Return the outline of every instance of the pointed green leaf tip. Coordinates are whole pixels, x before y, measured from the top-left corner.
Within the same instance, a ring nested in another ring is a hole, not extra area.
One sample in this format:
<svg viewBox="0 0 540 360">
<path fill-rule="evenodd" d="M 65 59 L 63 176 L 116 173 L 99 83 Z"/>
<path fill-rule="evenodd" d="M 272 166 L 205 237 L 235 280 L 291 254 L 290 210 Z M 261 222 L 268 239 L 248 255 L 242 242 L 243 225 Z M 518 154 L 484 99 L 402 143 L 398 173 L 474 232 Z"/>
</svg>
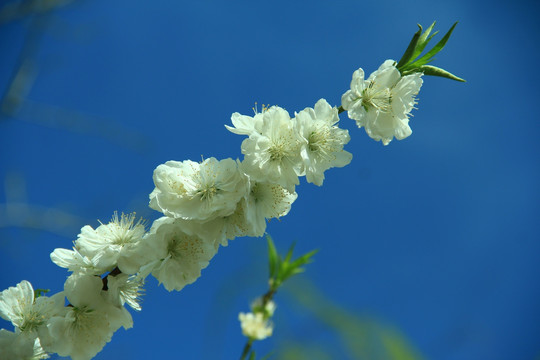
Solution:
<svg viewBox="0 0 540 360">
<path fill-rule="evenodd" d="M 419 27 L 419 30 L 414 34 L 412 39 L 399 62 L 398 61 L 397 68 L 399 69 L 407 64 L 412 57 L 417 47 L 419 39 L 421 35 L 422 31 L 422 26 L 419 24 L 416 25 Z"/>
<path fill-rule="evenodd" d="M 424 65 L 420 67 L 420 69 L 424 74 L 424 75 L 428 75 L 442 77 L 462 82 L 466 82 L 467 81 L 463 79 L 458 77 L 443 69 L 434 66 L 428 65 Z"/>
<path fill-rule="evenodd" d="M 411 66 L 416 64 L 418 66 L 424 65 L 432 61 L 433 57 L 443 49 L 457 24 L 457 22 L 456 22 L 438 43 L 427 53 L 419 59 L 414 62 Z"/>
<path fill-rule="evenodd" d="M 430 41 L 439 31 L 435 31 L 432 35 L 431 33 L 435 25 L 434 21 L 422 34 L 422 26 L 418 25 L 419 29 L 414 35 L 404 54 L 396 66 L 403 76 L 416 72 L 422 72 L 426 75 L 437 76 L 464 82 L 465 80 L 454 75 L 447 71 L 427 64 L 433 60 L 435 55 L 443 49 L 457 24 L 457 21 L 436 45 L 424 55 L 418 58 L 424 50 Z"/>
<path fill-rule="evenodd" d="M 429 35 L 433 29 L 434 26 L 436 22 L 434 21 L 419 38 L 417 44 L 416 48 L 415 48 L 411 58 L 414 60 L 415 59 L 420 55 L 433 36 L 437 34 L 438 32 L 437 30 L 432 36 L 428 38 Z"/>
</svg>

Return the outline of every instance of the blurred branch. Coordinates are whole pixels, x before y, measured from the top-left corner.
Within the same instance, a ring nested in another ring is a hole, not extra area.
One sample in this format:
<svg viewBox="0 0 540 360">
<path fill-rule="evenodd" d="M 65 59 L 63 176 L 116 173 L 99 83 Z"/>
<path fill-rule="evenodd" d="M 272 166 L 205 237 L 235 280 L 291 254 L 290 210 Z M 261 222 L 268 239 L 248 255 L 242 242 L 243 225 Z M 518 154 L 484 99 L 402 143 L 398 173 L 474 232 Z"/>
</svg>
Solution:
<svg viewBox="0 0 540 360">
<path fill-rule="evenodd" d="M 54 208 L 50 208 L 42 206 L 25 203 L 5 203 L 0 205 L 0 228 L 17 227 L 41 230 L 65 237 L 72 238 L 80 229 L 80 224 L 84 224 L 84 219 L 66 212 Z"/>
<path fill-rule="evenodd" d="M 85 223 L 83 218 L 58 209 L 30 204 L 26 201 L 26 188 L 24 179 L 20 174 L 12 173 L 8 173 L 5 179 L 5 185 L 6 203 L 0 203 L 0 228 L 15 227 L 27 228 L 47 231 L 51 233 L 70 238 L 79 231 L 81 224 Z"/>
<path fill-rule="evenodd" d="M 42 38 L 49 25 L 50 16 L 55 9 L 73 2 L 65 0 L 32 1 L 14 2 L 4 6 L 0 11 L 0 25 L 7 19 L 13 19 L 31 15 L 31 22 L 21 51 L 18 57 L 17 66 L 13 72 L 7 89 L 0 101 L 0 117 L 9 117 L 53 128 L 59 128 L 78 133 L 89 134 L 101 137 L 125 147 L 141 153 L 147 152 L 151 146 L 149 141 L 145 135 L 130 130 L 109 120 L 101 120 L 95 117 L 77 111 L 31 101 L 26 98 L 34 83 L 38 73 L 37 56 Z"/>
<path fill-rule="evenodd" d="M 23 121 L 51 128 L 59 128 L 76 133 L 91 135 L 107 139 L 111 142 L 141 153 L 147 152 L 151 147 L 151 143 L 144 135 L 117 124 L 111 120 L 102 119 L 73 110 L 42 103 L 35 102 L 27 99 L 25 100 L 18 113 L 17 119 Z"/>
</svg>

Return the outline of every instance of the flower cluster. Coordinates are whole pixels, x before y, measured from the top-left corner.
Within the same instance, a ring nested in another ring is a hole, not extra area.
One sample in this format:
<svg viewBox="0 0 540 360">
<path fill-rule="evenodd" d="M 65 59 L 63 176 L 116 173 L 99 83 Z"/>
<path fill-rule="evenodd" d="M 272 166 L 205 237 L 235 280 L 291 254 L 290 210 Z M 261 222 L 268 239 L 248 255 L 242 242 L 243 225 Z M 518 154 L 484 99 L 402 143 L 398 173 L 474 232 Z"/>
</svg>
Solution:
<svg viewBox="0 0 540 360">
<path fill-rule="evenodd" d="M 291 116 L 286 110 L 277 106 L 267 107 L 251 116 L 232 113 L 232 126 L 225 125 L 229 131 L 246 137 L 241 144 L 242 160 L 208 158 L 200 162 L 170 160 L 158 166 L 153 173 L 155 188 L 151 193 L 149 207 L 164 214 L 147 229 L 144 221 L 133 214 L 114 214 L 111 221 L 94 228 L 84 225 L 72 249 L 55 249 L 50 260 L 71 272 L 64 285 L 64 291 L 49 297 L 36 295 L 30 283 L 25 281 L 0 293 L 0 316 L 14 324 L 15 332 L 0 329 L 0 359 L 40 359 L 52 352 L 78 360 L 90 359 L 98 353 L 120 327 L 131 328 L 133 321 L 124 304 L 140 311 L 140 299 L 146 277 L 152 275 L 169 291 L 180 290 L 197 280 L 221 246 L 238 237 L 247 236 L 259 237 L 264 235 L 268 220 L 286 216 L 297 197 L 296 189 L 301 177 L 319 186 L 323 184 L 326 170 L 350 164 L 353 155 L 343 149 L 350 139 L 348 131 L 338 128 L 340 111 L 347 110 L 349 117 L 365 128 L 370 137 L 388 144 L 393 138 L 402 139 L 412 134 L 408 124 L 408 115 L 416 103 L 414 99 L 422 84 L 421 73 L 401 76 L 393 61 L 388 60 L 365 81 L 362 68 L 354 72 L 351 88 L 342 96 L 342 108 L 333 107 L 321 98 L 313 108 L 307 108 Z M 267 321 L 273 312 L 273 302 L 261 309 L 239 316 L 244 335 L 253 340 L 271 336 L 273 326 Z M 290 264 L 274 256 L 275 287 L 287 277 L 279 275 L 279 269 Z"/>
<path fill-rule="evenodd" d="M 273 325 L 270 320 L 274 313 L 276 306 L 273 301 L 269 301 L 263 306 L 260 298 L 251 305 L 252 312 L 246 313 L 239 313 L 239 318 L 243 335 L 252 340 L 262 340 L 272 335 L 273 329 Z"/>
<path fill-rule="evenodd" d="M 408 124 L 408 116 L 416 103 L 415 97 L 418 93 L 422 84 L 422 73 L 418 72 L 402 77 L 396 66 L 396 62 L 392 60 L 386 60 L 378 69 L 370 75 L 368 79 L 364 79 L 364 72 L 361 68 L 355 71 L 351 83 L 351 88 L 342 97 L 342 108 L 348 111 L 348 116 L 356 121 L 358 127 L 364 127 L 367 134 L 376 141 L 381 140 L 385 146 L 394 138 L 401 140 L 411 135 L 412 131 Z"/>
</svg>

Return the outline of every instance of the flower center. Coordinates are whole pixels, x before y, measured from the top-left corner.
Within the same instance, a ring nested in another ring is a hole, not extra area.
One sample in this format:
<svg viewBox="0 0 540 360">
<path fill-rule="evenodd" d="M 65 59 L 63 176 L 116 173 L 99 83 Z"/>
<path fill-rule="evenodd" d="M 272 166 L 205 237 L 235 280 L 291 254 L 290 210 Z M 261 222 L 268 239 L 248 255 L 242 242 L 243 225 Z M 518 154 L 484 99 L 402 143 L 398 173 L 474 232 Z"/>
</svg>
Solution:
<svg viewBox="0 0 540 360">
<path fill-rule="evenodd" d="M 316 130 L 311 132 L 307 139 L 308 141 L 308 146 L 310 151 L 313 152 L 317 152 L 319 151 L 326 146 L 329 133 L 328 131 L 323 131 L 328 129 L 318 129 Z"/>
<path fill-rule="evenodd" d="M 202 253 L 202 250 L 200 246 L 200 240 L 196 237 L 190 236 L 183 234 L 175 234 L 169 241 L 167 248 L 167 252 L 172 258 L 177 259 L 182 258 L 191 260 L 195 259 L 195 255 Z"/>
<path fill-rule="evenodd" d="M 201 188 L 196 191 L 196 195 L 199 195 L 201 201 L 207 200 L 211 200 L 219 191 L 220 189 L 215 186 L 217 185 L 213 184 L 206 184 Z"/>
<path fill-rule="evenodd" d="M 371 108 L 384 112 L 391 112 L 391 103 L 392 99 L 390 89 L 386 88 L 376 88 L 373 81 L 371 81 L 368 87 L 362 91 L 362 105 L 367 112 Z"/>
<path fill-rule="evenodd" d="M 38 327 L 44 323 L 44 316 L 38 312 L 33 310 L 27 312 L 25 312 L 23 316 L 23 320 L 21 326 L 20 324 L 19 329 L 23 332 L 28 331 L 32 331 L 38 328 Z"/>
<path fill-rule="evenodd" d="M 270 160 L 273 161 L 281 161 L 286 154 L 285 144 L 282 142 L 274 142 L 270 148 L 269 147 L 268 152 L 270 156 Z"/>
<path fill-rule="evenodd" d="M 77 331 L 88 331 L 93 329 L 95 325 L 100 321 L 99 317 L 95 317 L 96 313 L 93 309 L 91 309 L 86 306 L 79 307 L 72 307 L 72 313 L 74 320 L 70 325 Z"/>
<path fill-rule="evenodd" d="M 263 200 L 263 192 L 259 183 L 256 183 L 256 184 L 252 186 L 250 195 L 253 197 L 255 203 L 256 203 Z"/>
</svg>

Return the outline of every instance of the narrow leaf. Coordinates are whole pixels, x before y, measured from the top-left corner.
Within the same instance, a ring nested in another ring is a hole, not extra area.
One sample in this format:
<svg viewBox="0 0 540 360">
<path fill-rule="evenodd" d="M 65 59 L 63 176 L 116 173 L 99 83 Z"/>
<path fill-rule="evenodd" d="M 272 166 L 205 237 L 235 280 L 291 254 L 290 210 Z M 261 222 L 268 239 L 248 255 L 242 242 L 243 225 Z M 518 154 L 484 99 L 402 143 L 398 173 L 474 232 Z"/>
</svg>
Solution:
<svg viewBox="0 0 540 360">
<path fill-rule="evenodd" d="M 419 27 L 419 30 L 414 34 L 412 39 L 404 53 L 396 66 L 398 69 L 408 63 L 412 56 L 416 48 L 419 39 L 422 32 L 422 26 L 419 24 L 416 25 Z"/>
<path fill-rule="evenodd" d="M 270 278 L 275 278 L 276 273 L 278 268 L 278 254 L 272 239 L 270 235 L 267 235 L 268 252 L 269 262 L 269 274 Z"/>
<path fill-rule="evenodd" d="M 422 52 L 431 39 L 433 37 L 432 36 L 428 38 L 428 37 L 432 30 L 436 22 L 434 21 L 425 31 L 418 39 L 418 43 L 411 57 L 412 60 L 416 59 Z"/>
<path fill-rule="evenodd" d="M 418 69 L 424 73 L 424 75 L 435 76 L 442 77 L 462 82 L 463 82 L 467 81 L 443 69 L 434 66 L 428 65 L 423 65 Z"/>
<path fill-rule="evenodd" d="M 419 67 L 426 64 L 430 62 L 435 55 L 443 49 L 446 43 L 450 37 L 452 33 L 458 22 L 455 22 L 450 29 L 438 43 L 427 53 L 419 59 L 414 62 L 414 63 L 410 65 L 413 66 Z"/>
<path fill-rule="evenodd" d="M 426 41 L 426 45 L 427 43 L 428 42 L 433 38 L 433 37 L 439 33 L 438 29 L 437 31 L 436 31 L 430 36 L 429 37 Z"/>
<path fill-rule="evenodd" d="M 295 245 L 295 243 L 293 243 L 289 249 L 284 260 L 284 262 L 288 264 L 290 261 L 292 257 L 293 252 Z"/>
<path fill-rule="evenodd" d="M 255 360 L 256 358 L 256 356 L 255 351 L 252 351 L 250 355 L 249 360 Z"/>
<path fill-rule="evenodd" d="M 312 262 L 312 256 L 316 254 L 318 251 L 318 249 L 317 249 L 310 251 L 311 252 L 305 254 L 297 259 L 291 263 L 291 266 L 296 267 L 298 267 L 309 263 Z"/>
</svg>

